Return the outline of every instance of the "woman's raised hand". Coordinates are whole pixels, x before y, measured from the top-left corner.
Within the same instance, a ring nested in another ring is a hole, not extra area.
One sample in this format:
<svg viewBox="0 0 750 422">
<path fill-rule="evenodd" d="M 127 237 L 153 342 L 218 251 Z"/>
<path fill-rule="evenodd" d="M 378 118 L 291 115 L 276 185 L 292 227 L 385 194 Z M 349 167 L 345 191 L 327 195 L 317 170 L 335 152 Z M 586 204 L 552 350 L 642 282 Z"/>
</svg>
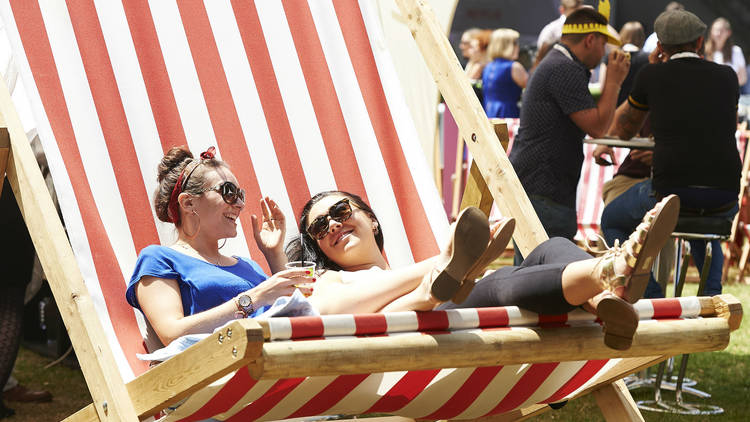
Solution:
<svg viewBox="0 0 750 422">
<path fill-rule="evenodd" d="M 251 215 L 254 239 L 260 250 L 266 258 L 273 272 L 283 269 L 286 262 L 286 257 L 283 250 L 286 228 L 285 221 L 285 217 L 279 206 L 273 200 L 266 196 L 260 199 L 260 205 L 262 213 L 260 219 L 256 214 Z"/>
<path fill-rule="evenodd" d="M 260 205 L 262 212 L 260 219 L 254 213 L 251 217 L 253 225 L 254 237 L 260 249 L 265 252 L 265 250 L 273 250 L 277 248 L 282 248 L 286 229 L 285 222 L 285 216 L 277 204 L 267 196 L 260 199 Z"/>
</svg>

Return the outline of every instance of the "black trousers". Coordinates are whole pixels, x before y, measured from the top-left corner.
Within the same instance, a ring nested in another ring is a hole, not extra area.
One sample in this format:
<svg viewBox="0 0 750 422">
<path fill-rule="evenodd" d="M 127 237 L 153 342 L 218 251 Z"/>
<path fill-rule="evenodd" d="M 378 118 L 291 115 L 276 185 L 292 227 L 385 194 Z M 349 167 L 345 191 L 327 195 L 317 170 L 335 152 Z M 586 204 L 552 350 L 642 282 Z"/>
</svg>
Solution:
<svg viewBox="0 0 750 422">
<path fill-rule="evenodd" d="M 2 193 L 0 197 L 0 225 L 2 232 L 3 251 L 0 255 L 0 267 L 3 271 L 0 275 L 0 418 L 13 413 L 4 408 L 2 400 L 2 389 L 5 385 L 10 375 L 16 359 L 20 342 L 21 336 L 25 289 L 31 278 L 33 269 L 34 247 L 9 183 L 5 178 Z"/>
<path fill-rule="evenodd" d="M 448 301 L 437 309 L 468 308 L 502 306 L 516 306 L 533 312 L 547 314 L 561 314 L 569 312 L 577 307 L 568 303 L 563 296 L 562 285 L 562 272 L 569 263 L 593 258 L 569 240 L 564 238 L 554 237 L 538 245 L 519 266 L 511 266 L 500 268 L 479 281 L 465 301 L 459 305 Z"/>
</svg>

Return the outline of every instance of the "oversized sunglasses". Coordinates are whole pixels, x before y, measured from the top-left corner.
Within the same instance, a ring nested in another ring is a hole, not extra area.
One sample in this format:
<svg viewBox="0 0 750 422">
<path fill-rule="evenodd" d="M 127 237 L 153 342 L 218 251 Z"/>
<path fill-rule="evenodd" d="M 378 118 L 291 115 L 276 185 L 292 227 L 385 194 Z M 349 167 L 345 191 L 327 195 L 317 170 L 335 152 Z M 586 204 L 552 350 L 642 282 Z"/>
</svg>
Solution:
<svg viewBox="0 0 750 422">
<path fill-rule="evenodd" d="M 236 203 L 238 199 L 245 202 L 245 190 L 240 188 L 231 181 L 226 181 L 209 188 L 204 188 L 197 193 L 201 193 L 209 191 L 214 191 L 218 192 L 226 203 L 232 205 Z"/>
<path fill-rule="evenodd" d="M 344 198 L 334 204 L 329 208 L 328 213 L 317 217 L 310 224 L 307 229 L 307 231 L 314 239 L 321 240 L 328 234 L 329 228 L 329 218 L 340 223 L 346 221 L 351 217 L 353 210 L 348 198 Z"/>
</svg>

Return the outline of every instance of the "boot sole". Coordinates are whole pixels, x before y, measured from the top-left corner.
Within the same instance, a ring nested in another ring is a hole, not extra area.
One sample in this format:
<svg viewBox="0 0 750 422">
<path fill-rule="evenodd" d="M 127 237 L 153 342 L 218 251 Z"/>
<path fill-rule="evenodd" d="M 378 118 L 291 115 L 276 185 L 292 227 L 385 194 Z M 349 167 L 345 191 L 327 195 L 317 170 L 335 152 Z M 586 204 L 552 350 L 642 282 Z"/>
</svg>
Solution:
<svg viewBox="0 0 750 422">
<path fill-rule="evenodd" d="M 651 270 L 654 260 L 670 236 L 676 226 L 679 215 L 680 203 L 678 196 L 672 196 L 656 214 L 636 260 L 630 280 L 624 292 L 625 298 L 631 304 L 639 300 L 643 295 L 650 278 Z"/>
<path fill-rule="evenodd" d="M 452 236 L 453 252 L 448 264 L 433 280 L 431 290 L 432 296 L 441 301 L 449 301 L 455 296 L 472 267 L 486 249 L 489 239 L 489 225 L 486 215 L 476 207 L 468 207 L 459 214 Z"/>
<path fill-rule="evenodd" d="M 481 276 L 486 268 L 493 262 L 503 253 L 511 239 L 515 228 L 515 220 L 511 217 L 499 228 L 491 240 L 487 248 L 472 267 L 463 282 L 460 288 L 451 301 L 458 304 L 464 302 L 472 290 L 475 284 L 475 280 Z"/>
<path fill-rule="evenodd" d="M 602 298 L 597 307 L 597 317 L 603 322 L 604 340 L 605 345 L 613 349 L 620 350 L 626 350 L 631 347 L 634 334 L 637 329 L 639 321 L 638 316 L 632 306 L 620 298 L 615 296 Z"/>
</svg>

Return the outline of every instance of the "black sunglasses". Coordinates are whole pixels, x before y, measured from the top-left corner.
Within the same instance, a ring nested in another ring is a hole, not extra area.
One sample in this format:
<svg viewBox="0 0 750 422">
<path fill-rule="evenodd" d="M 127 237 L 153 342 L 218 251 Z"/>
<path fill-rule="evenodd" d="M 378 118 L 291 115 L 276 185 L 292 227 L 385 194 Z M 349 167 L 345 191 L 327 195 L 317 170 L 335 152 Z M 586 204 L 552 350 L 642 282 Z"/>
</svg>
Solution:
<svg viewBox="0 0 750 422">
<path fill-rule="evenodd" d="M 231 181 L 226 181 L 209 188 L 204 188 L 196 193 L 203 193 L 209 191 L 215 191 L 221 194 L 224 201 L 228 204 L 232 205 L 236 203 L 238 199 L 245 202 L 245 190 L 240 188 Z"/>
<path fill-rule="evenodd" d="M 345 198 L 333 204 L 329 209 L 328 213 L 317 217 L 310 224 L 307 229 L 307 231 L 314 239 L 321 240 L 328 234 L 329 226 L 329 218 L 341 223 L 348 220 L 351 216 L 353 212 L 351 204 L 349 202 L 349 198 Z"/>
</svg>

